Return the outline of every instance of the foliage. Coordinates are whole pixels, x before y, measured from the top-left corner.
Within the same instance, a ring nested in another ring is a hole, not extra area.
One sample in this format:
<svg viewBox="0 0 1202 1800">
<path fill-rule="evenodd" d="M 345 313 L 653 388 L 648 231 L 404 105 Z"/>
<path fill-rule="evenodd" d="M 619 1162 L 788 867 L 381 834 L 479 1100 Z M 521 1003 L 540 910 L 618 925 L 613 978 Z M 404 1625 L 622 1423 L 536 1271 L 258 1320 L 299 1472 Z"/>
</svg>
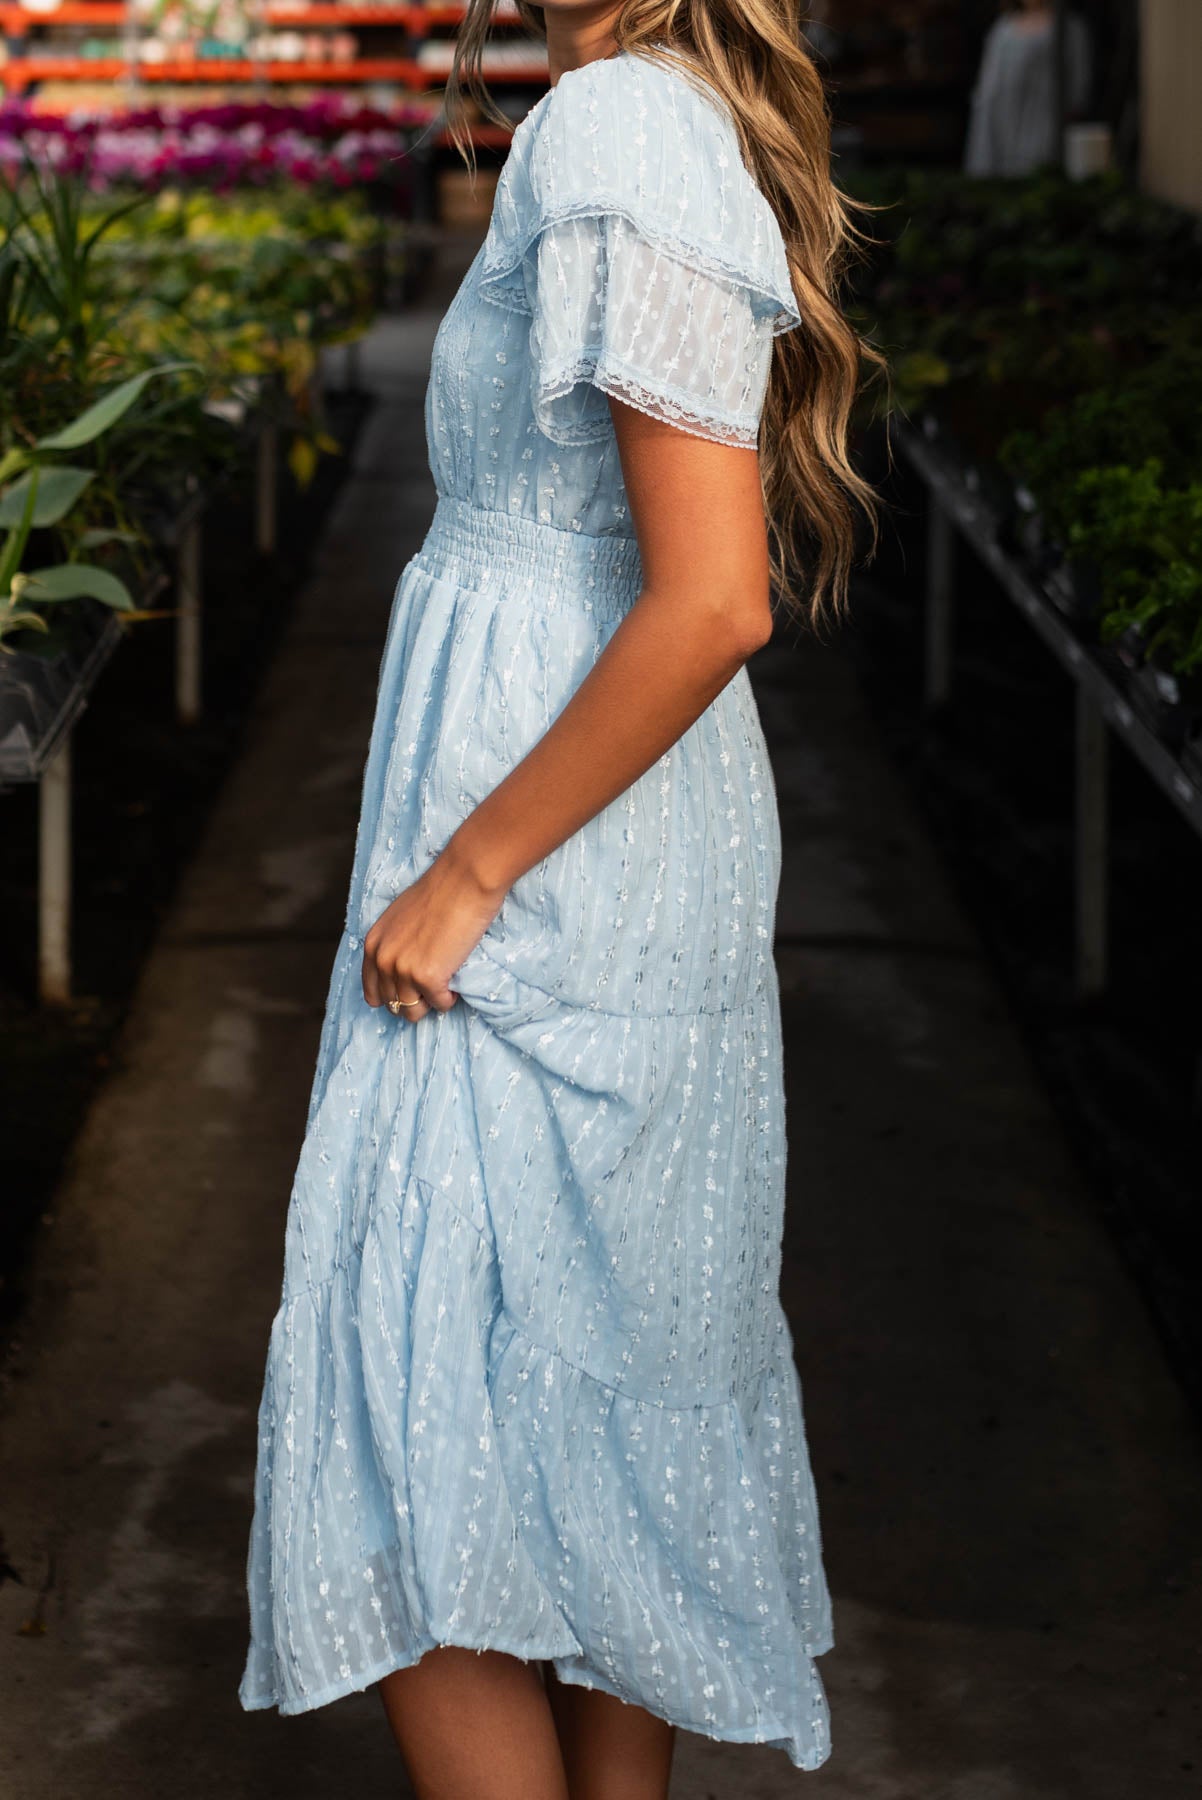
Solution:
<svg viewBox="0 0 1202 1800">
<path fill-rule="evenodd" d="M 228 460 L 234 446 L 213 402 L 275 403 L 278 418 L 296 435 L 291 461 L 303 472 L 333 446 L 315 410 L 313 388 L 318 346 L 361 332 L 375 309 L 381 229 L 364 207 L 346 196 L 294 195 L 250 202 L 175 191 L 99 201 L 73 176 L 50 177 L 33 168 L 22 186 L 0 191 L 0 327 L 0 412 L 0 445 L 33 441 L 121 372 L 167 360 L 192 364 L 193 375 L 145 405 L 103 451 L 92 502 L 105 517 L 124 502 L 145 514 L 172 505 L 169 491 L 187 471 L 207 476 Z M 4 258 L 13 263 L 13 293 L 4 307 Z"/>
<path fill-rule="evenodd" d="M 1162 463 L 1153 458 L 1138 466 L 1121 465 L 1085 470 L 1075 482 L 1076 505 L 1067 538 L 1073 553 L 1091 558 L 1100 568 L 1104 606 L 1102 637 L 1109 642 L 1135 627 L 1140 632 L 1147 656 L 1161 656 L 1177 674 L 1202 669 L 1202 479 L 1183 487 L 1164 486 Z"/>
<path fill-rule="evenodd" d="M 43 607 L 86 598 L 126 611 L 131 601 L 123 576 L 145 571 L 157 524 L 173 514 L 186 487 L 218 471 L 239 449 L 228 423 L 251 404 L 270 407 L 294 435 L 288 458 L 299 480 L 310 478 L 319 454 L 336 450 L 317 411 L 315 373 L 319 346 L 362 331 L 375 307 L 380 229 L 365 207 L 344 195 L 299 194 L 247 201 L 179 192 L 97 198 L 79 177 L 27 166 L 20 181 L 0 181 L 0 636 L 40 631 Z M 71 454 L 87 446 L 83 463 Z"/>
<path fill-rule="evenodd" d="M 328 201 L 281 195 L 279 202 L 220 199 L 170 190 L 158 196 L 150 210 L 128 217 L 113 231 L 106 247 L 105 274 L 111 289 L 127 306 L 126 332 L 132 349 L 142 351 L 162 342 L 205 363 L 210 391 L 224 391 L 241 376 L 279 374 L 294 395 L 301 393 L 313 370 L 316 347 L 362 331 L 377 304 L 375 268 L 381 248 L 381 227 L 363 207 L 344 198 Z"/>
<path fill-rule="evenodd" d="M 75 551 L 123 541 L 126 535 L 118 531 L 76 531 L 67 561 L 23 571 L 22 564 L 34 532 L 55 528 L 68 535 L 80 498 L 93 481 L 93 470 L 55 461 L 56 454 L 86 449 L 110 431 L 133 409 L 152 378 L 176 372 L 168 365 L 133 376 L 99 398 L 67 426 L 25 448 L 11 448 L 0 462 L 0 528 L 7 528 L 0 554 L 0 650 L 7 648 L 4 640 L 26 630 L 47 631 L 41 610 L 45 605 L 88 599 L 125 613 L 133 611 L 133 600 L 123 579 L 109 567 L 81 560 Z"/>
<path fill-rule="evenodd" d="M 1000 461 L 1036 495 L 1049 528 L 1063 540 L 1078 509 L 1080 476 L 1089 470 L 1114 466 L 1144 465 L 1155 459 L 1161 468 L 1177 469 L 1186 480 L 1202 479 L 1202 347 L 1168 353 L 1128 377 L 1084 391 L 1069 403 L 1049 410 L 1038 429 L 1012 434 L 1001 446 Z"/>
<path fill-rule="evenodd" d="M 917 411 L 941 388 L 989 389 L 989 413 L 997 419 L 997 439 L 1019 426 L 1036 424 L 1045 408 L 1113 378 L 1115 367 L 1137 368 L 1161 356 L 1169 343 L 1202 345 L 1202 325 L 1194 299 L 1202 286 L 1202 227 L 1185 212 L 1132 191 L 1115 175 L 1076 184 L 1050 172 L 1022 181 L 982 181 L 957 175 L 904 172 L 858 180 L 854 194 L 876 206 L 877 252 L 865 267 L 852 298 L 860 327 L 895 358 L 925 351 L 931 360 L 916 367 L 917 380 L 899 384 L 898 403 Z"/>
<path fill-rule="evenodd" d="M 1202 225 L 1187 213 L 1139 194 L 1114 175 L 1076 184 L 1050 172 L 1023 181 L 980 181 L 957 175 L 900 173 L 858 183 L 857 196 L 877 206 L 878 254 L 865 266 L 852 301 L 860 325 L 892 358 L 894 404 L 906 413 L 933 412 L 967 454 L 985 468 L 998 463 L 1030 491 L 1049 537 L 1073 558 L 1099 568 L 1107 640 L 1136 628 L 1148 651 L 1182 673 L 1202 667 L 1202 309 Z"/>
<path fill-rule="evenodd" d="M 130 333 L 140 296 L 122 292 L 105 275 L 104 255 L 107 238 L 146 203 L 137 196 L 97 206 L 71 177 L 55 179 L 32 170 L 24 185 L 0 188 L 0 252 L 13 272 L 11 303 L 0 314 L 0 454 L 39 444 L 125 375 L 148 371 L 165 362 L 193 361 L 186 349 L 165 339 L 131 347 Z M 198 469 L 215 466 L 223 450 L 216 423 L 203 412 L 204 389 L 199 373 L 193 380 L 162 385 L 150 393 L 144 380 L 137 389 L 137 405 L 122 410 L 98 443 L 92 477 L 82 501 L 84 523 L 134 529 L 134 510 L 165 502 L 165 472 L 173 466 Z"/>
</svg>

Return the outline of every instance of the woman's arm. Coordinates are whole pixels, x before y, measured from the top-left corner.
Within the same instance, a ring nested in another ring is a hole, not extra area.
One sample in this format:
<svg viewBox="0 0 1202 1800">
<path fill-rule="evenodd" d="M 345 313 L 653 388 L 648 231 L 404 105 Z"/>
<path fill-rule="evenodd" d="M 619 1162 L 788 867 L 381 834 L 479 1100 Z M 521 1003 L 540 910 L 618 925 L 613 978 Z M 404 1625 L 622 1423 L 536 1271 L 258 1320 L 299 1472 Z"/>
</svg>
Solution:
<svg viewBox="0 0 1202 1800">
<path fill-rule="evenodd" d="M 448 981 L 495 916 L 510 886 L 628 788 L 690 727 L 771 631 L 767 538 L 756 452 L 688 435 L 618 401 L 610 400 L 622 469 L 643 568 L 643 590 L 588 674 L 542 738 L 460 825 L 428 870 L 390 904 L 366 936 L 363 965 L 363 993 L 370 1006 L 421 993 L 426 1004 L 401 1015 L 416 1020 L 432 1005 L 446 1011 L 456 1000 Z"/>
</svg>

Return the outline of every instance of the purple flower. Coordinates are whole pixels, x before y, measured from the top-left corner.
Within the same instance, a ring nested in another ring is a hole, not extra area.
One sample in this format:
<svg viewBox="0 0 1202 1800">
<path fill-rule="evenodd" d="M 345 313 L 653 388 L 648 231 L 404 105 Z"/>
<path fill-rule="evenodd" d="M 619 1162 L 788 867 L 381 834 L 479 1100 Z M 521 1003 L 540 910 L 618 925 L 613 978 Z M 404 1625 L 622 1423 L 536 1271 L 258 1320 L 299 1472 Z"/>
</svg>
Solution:
<svg viewBox="0 0 1202 1800">
<path fill-rule="evenodd" d="M 5 164 L 16 162 L 22 147 L 48 167 L 89 167 L 89 183 L 98 189 L 124 181 L 141 183 L 190 180 L 229 187 L 241 182 L 260 183 L 278 174 L 308 185 L 319 181 L 342 187 L 398 173 L 406 152 L 405 127 L 429 119 L 429 105 L 404 105 L 390 113 L 330 95 L 302 105 L 250 100 L 185 107 L 142 107 L 123 114 L 54 116 L 33 113 L 26 103 L 6 103 L 0 110 L 0 143 Z"/>
</svg>

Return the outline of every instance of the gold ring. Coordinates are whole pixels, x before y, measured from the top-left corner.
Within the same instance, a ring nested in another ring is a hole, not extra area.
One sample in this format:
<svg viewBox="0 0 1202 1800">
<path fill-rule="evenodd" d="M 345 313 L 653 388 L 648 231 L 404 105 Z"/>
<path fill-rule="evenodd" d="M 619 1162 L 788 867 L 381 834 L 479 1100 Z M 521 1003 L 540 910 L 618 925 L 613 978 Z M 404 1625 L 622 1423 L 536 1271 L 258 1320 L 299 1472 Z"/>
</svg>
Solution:
<svg viewBox="0 0 1202 1800">
<path fill-rule="evenodd" d="M 387 1002 L 388 1009 L 394 1016 L 398 1016 L 402 1009 L 409 1008 L 422 1004 L 422 999 L 420 995 L 413 1000 L 403 1001 L 399 997 Z"/>
</svg>

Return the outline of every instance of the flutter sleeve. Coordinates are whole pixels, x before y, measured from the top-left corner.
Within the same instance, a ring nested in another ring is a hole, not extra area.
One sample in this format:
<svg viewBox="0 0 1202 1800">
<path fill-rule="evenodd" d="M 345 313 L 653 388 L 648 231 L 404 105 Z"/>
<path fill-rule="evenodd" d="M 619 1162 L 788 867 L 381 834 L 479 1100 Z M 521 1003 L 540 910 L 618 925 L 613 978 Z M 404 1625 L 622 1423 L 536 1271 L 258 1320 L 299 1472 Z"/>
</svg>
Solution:
<svg viewBox="0 0 1202 1800">
<path fill-rule="evenodd" d="M 560 77 L 530 135 L 511 150 L 485 249 L 482 288 L 485 298 L 528 314 L 534 420 L 543 434 L 564 445 L 584 444 L 611 431 L 608 395 L 692 434 L 740 446 L 755 446 L 775 335 L 799 323 L 780 226 L 740 158 L 733 126 L 717 104 L 677 73 L 627 57 L 594 63 Z"/>
</svg>

